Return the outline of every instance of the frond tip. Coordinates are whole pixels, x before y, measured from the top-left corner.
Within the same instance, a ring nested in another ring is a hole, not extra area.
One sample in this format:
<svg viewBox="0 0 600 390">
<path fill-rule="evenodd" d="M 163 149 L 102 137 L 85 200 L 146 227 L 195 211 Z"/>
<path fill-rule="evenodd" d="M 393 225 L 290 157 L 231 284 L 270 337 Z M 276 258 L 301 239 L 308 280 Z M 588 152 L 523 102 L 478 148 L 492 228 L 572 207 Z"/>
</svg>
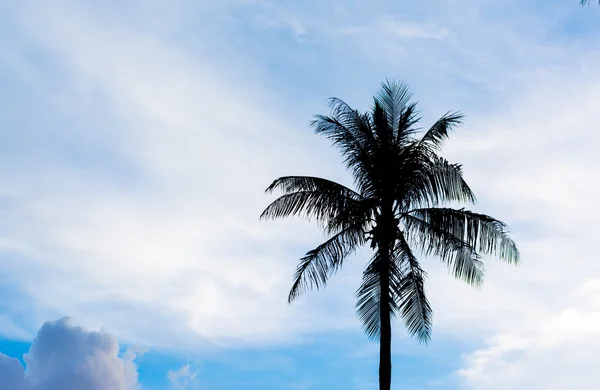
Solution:
<svg viewBox="0 0 600 390">
<path fill-rule="evenodd" d="M 462 123 L 463 114 L 456 112 L 452 113 L 448 112 L 434 123 L 434 124 L 422 137 L 419 143 L 419 146 L 431 152 L 440 151 L 444 140 L 448 138 L 450 130 Z"/>
</svg>

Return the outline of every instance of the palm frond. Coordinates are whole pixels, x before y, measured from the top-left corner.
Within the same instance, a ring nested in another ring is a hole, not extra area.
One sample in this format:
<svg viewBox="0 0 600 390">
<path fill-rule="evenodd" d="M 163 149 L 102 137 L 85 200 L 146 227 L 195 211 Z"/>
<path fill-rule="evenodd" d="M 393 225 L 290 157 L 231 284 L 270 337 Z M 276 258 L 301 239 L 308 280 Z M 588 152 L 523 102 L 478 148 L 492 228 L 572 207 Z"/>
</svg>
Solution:
<svg viewBox="0 0 600 390">
<path fill-rule="evenodd" d="M 487 215 L 475 213 L 464 209 L 440 208 L 422 208 L 412 210 L 406 214 L 417 218 L 426 223 L 433 230 L 446 232 L 457 238 L 474 250 L 477 253 L 498 257 L 500 259 L 509 263 L 517 264 L 519 261 L 519 252 L 517 247 L 513 240 L 509 238 L 506 224 Z"/>
<path fill-rule="evenodd" d="M 361 224 L 358 223 L 338 233 L 316 248 L 308 252 L 300 261 L 294 276 L 294 281 L 288 296 L 288 301 L 290 303 L 299 297 L 299 295 L 312 288 L 319 289 L 325 285 L 329 277 L 341 267 L 345 258 L 352 253 L 360 246 L 365 243 L 365 233 Z"/>
<path fill-rule="evenodd" d="M 398 308 L 401 316 L 404 320 L 408 331 L 411 335 L 421 342 L 426 343 L 430 340 L 432 328 L 432 309 L 425 293 L 425 281 L 426 274 L 420 265 L 402 234 L 401 234 L 397 241 L 395 252 L 396 261 L 398 265 L 396 273 L 392 279 L 390 277 L 392 290 L 398 301 Z"/>
<path fill-rule="evenodd" d="M 364 331 L 370 339 L 374 340 L 379 338 L 380 332 L 380 308 L 381 290 L 380 277 L 376 257 L 374 257 L 363 273 L 363 279 L 361 285 L 356 293 L 357 302 L 356 307 L 358 317 Z M 389 313 L 394 313 L 391 309 Z"/>
<path fill-rule="evenodd" d="M 440 150 L 444 140 L 448 138 L 449 131 L 454 127 L 462 123 L 463 115 L 457 112 L 452 113 L 448 112 L 434 123 L 434 125 L 424 134 L 419 142 L 420 147 L 424 148 L 433 152 Z"/>
<path fill-rule="evenodd" d="M 367 114 L 362 114 L 351 107 L 341 99 L 332 97 L 329 100 L 328 104 L 331 110 L 331 117 L 317 115 L 312 123 L 316 134 L 322 134 L 334 140 L 339 139 L 342 144 L 347 144 L 352 147 L 357 146 L 367 150 L 373 147 L 375 140 L 370 118 Z M 320 127 L 319 119 L 326 119 L 332 127 L 328 126 Z"/>
<path fill-rule="evenodd" d="M 379 103 L 376 99 L 373 109 L 372 116 L 374 131 L 376 135 L 377 143 L 377 148 L 380 152 L 379 152 L 377 157 L 381 157 L 382 151 L 390 148 L 391 145 L 394 138 L 394 128 L 390 124 L 388 118 L 388 114 Z"/>
<path fill-rule="evenodd" d="M 260 218 L 267 219 L 283 218 L 289 216 L 303 216 L 307 218 L 314 218 L 321 222 L 327 223 L 345 210 L 357 209 L 363 197 L 356 192 L 342 185 L 326 179 L 304 176 L 290 176 L 277 179 L 265 190 L 271 192 L 276 189 L 281 190 L 285 193 L 271 203 L 262 213 Z"/>
<path fill-rule="evenodd" d="M 350 202 L 343 208 L 330 218 L 322 226 L 326 233 L 331 235 L 339 232 L 357 224 L 362 224 L 364 230 L 368 232 L 374 223 L 374 209 L 376 208 L 377 204 L 370 199 L 366 199 L 359 202 Z"/>
<path fill-rule="evenodd" d="M 483 284 L 485 273 L 485 265 L 481 260 L 481 256 L 469 246 L 464 246 L 456 251 L 455 252 L 453 258 L 447 262 L 451 272 L 455 278 L 463 281 L 472 286 L 477 288 L 482 286 Z"/>
<path fill-rule="evenodd" d="M 458 279 L 462 280 L 475 287 L 482 286 L 485 268 L 480 256 L 474 248 L 460 238 L 436 224 L 432 224 L 415 216 L 407 213 L 402 218 L 405 228 L 405 233 L 410 242 L 414 243 L 426 255 L 434 255 L 439 257 L 448 267 L 450 272 Z"/>
<path fill-rule="evenodd" d="M 409 104 L 412 94 L 409 87 L 406 83 L 388 79 L 385 80 L 375 98 L 375 107 L 380 106 L 386 115 L 387 127 L 392 132 L 395 139 L 404 139 L 413 133 L 411 126 L 407 126 L 413 119 L 412 114 L 414 111 L 414 105 Z"/>
<path fill-rule="evenodd" d="M 363 279 L 361 285 L 356 294 L 357 298 L 356 308 L 359 319 L 366 334 L 372 339 L 377 339 L 380 334 L 380 314 L 382 299 L 386 299 L 390 314 L 393 318 L 399 313 L 403 319 L 410 334 L 422 342 L 429 342 L 432 326 L 432 310 L 425 293 L 424 282 L 426 275 L 404 238 L 400 237 L 395 246 L 391 259 L 381 259 L 375 256 L 371 261 L 363 273 Z M 381 272 L 386 272 L 390 288 L 390 295 L 386 297 L 381 296 Z"/>
<path fill-rule="evenodd" d="M 395 142 L 396 146 L 401 146 L 407 143 L 411 136 L 419 130 L 414 127 L 421 119 L 418 114 L 416 107 L 417 103 L 412 103 L 406 105 L 400 116 L 400 119 L 397 127 L 396 136 Z"/>
<path fill-rule="evenodd" d="M 311 124 L 316 134 L 320 134 L 325 136 L 332 141 L 334 146 L 338 147 L 344 159 L 344 163 L 352 172 L 358 189 L 362 192 L 362 186 L 368 182 L 368 171 L 372 166 L 373 153 L 375 142 L 375 137 L 369 115 L 362 114 L 348 106 L 345 102 L 336 98 L 329 98 L 329 104 L 332 109 L 331 116 L 317 115 Z"/>
<path fill-rule="evenodd" d="M 384 304 L 388 304 L 390 316 L 394 317 L 398 311 L 398 307 L 392 291 L 390 290 L 387 297 L 382 296 L 381 282 L 382 272 L 386 272 L 385 279 L 389 279 L 389 285 L 397 285 L 401 277 L 401 271 L 396 263 L 385 258 L 381 258 L 379 253 L 376 253 L 371 260 L 363 272 L 363 277 L 361 285 L 356 293 L 357 300 L 356 307 L 357 313 L 359 320 L 362 324 L 363 329 L 369 338 L 374 340 L 379 338 L 381 329 L 380 314 L 382 299 L 385 299 Z"/>
<path fill-rule="evenodd" d="M 279 190 L 285 193 L 299 192 L 304 191 L 316 191 L 338 193 L 353 199 L 358 200 L 364 199 L 361 195 L 353 190 L 340 184 L 327 179 L 308 176 L 284 176 L 273 181 L 265 191 L 265 192 L 269 193 L 275 190 Z"/>
<path fill-rule="evenodd" d="M 412 207 L 421 205 L 425 206 L 436 206 L 446 202 L 476 203 L 476 198 L 473 192 L 463 178 L 461 165 L 450 163 L 442 157 L 434 156 L 428 159 L 423 159 L 419 162 L 420 168 L 417 174 L 413 175 L 413 184 L 410 192 L 406 197 Z"/>
</svg>

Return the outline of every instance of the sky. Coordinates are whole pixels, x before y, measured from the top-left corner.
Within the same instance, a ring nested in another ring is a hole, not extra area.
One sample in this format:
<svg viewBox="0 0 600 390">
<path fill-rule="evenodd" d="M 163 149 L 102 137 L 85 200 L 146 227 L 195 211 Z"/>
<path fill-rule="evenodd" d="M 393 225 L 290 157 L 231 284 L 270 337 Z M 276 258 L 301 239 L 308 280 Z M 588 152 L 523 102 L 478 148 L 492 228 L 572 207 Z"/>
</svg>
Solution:
<svg viewBox="0 0 600 390">
<path fill-rule="evenodd" d="M 522 253 L 519 268 L 487 260 L 486 283 L 477 291 L 453 279 L 436 259 L 423 258 L 434 317 L 433 340 L 426 347 L 407 336 L 401 322 L 393 324 L 393 389 L 453 390 L 596 389 L 600 378 L 596 360 L 600 342 L 600 264 L 596 250 L 600 187 L 600 109 L 600 8 L 563 0 L 435 0 L 426 2 L 381 0 L 221 0 L 35 1 L 6 0 L 0 3 L 0 389 L 21 390 L 376 389 L 378 349 L 362 332 L 354 311 L 354 297 L 368 253 L 351 258 L 324 291 L 309 293 L 291 306 L 285 302 L 297 259 L 325 239 L 318 227 L 301 220 L 259 221 L 260 212 L 274 198 L 263 191 L 274 178 L 285 175 L 316 175 L 352 184 L 335 149 L 307 126 L 313 114 L 328 114 L 327 98 L 337 96 L 359 110 L 367 110 L 382 81 L 393 77 L 411 85 L 426 126 L 448 111 L 463 111 L 466 122 L 454 131 L 442 154 L 460 164 L 479 201 L 474 208 L 507 222 Z"/>
</svg>

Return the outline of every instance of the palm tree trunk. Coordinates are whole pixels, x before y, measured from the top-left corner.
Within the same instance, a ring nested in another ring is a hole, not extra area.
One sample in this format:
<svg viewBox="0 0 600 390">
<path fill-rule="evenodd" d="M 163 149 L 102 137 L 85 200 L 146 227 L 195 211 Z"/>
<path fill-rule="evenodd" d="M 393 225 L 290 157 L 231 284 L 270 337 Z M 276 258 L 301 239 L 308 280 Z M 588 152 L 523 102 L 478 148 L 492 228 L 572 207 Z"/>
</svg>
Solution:
<svg viewBox="0 0 600 390">
<path fill-rule="evenodd" d="M 384 201 L 384 205 L 383 209 L 388 211 L 382 214 L 381 218 L 378 222 L 379 232 L 379 253 L 380 303 L 380 355 L 379 378 L 379 390 L 391 390 L 391 384 L 392 365 L 391 358 L 391 318 L 390 295 L 390 265 L 393 245 L 395 240 L 396 226 L 394 223 L 393 200 Z"/>
<path fill-rule="evenodd" d="M 391 358 L 391 324 L 389 300 L 389 276 L 388 265 L 389 253 L 387 258 L 383 261 L 385 264 L 382 268 L 380 275 L 380 286 L 381 290 L 380 305 L 380 354 L 379 377 L 379 390 L 390 390 L 391 386 L 391 373 L 392 369 Z"/>
</svg>

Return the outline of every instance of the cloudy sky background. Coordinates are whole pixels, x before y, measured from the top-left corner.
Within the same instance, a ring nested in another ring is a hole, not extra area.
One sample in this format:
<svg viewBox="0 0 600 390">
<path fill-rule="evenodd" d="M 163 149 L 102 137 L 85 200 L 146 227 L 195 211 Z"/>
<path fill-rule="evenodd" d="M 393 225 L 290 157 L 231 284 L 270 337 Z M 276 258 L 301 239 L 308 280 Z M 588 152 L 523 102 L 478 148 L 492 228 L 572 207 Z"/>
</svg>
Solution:
<svg viewBox="0 0 600 390">
<path fill-rule="evenodd" d="M 449 110 L 461 110 L 467 117 L 445 148 L 445 157 L 463 163 L 465 175 L 480 200 L 476 208 L 509 223 L 523 255 L 520 268 L 490 262 L 485 287 L 479 292 L 451 279 L 440 264 L 427 258 L 428 290 L 435 312 L 433 342 L 425 348 L 406 336 L 401 323 L 395 325 L 393 386 L 405 389 L 595 389 L 600 377 L 594 355 L 600 346 L 600 265 L 596 253 L 600 164 L 600 74 L 600 8 L 579 6 L 577 1 L 474 0 L 417 2 L 384 0 L 308 1 L 271 0 L 173 1 L 1 1 L 0 5 L 0 350 L 0 380 L 18 390 L 91 389 L 289 389 L 376 389 L 377 346 L 361 334 L 353 306 L 365 254 L 353 258 L 324 292 L 308 294 L 292 307 L 284 302 L 297 258 L 324 239 L 316 227 L 302 221 L 261 222 L 257 217 L 272 198 L 262 192 L 274 177 L 289 174 L 317 175 L 351 183 L 334 149 L 307 128 L 312 114 L 327 113 L 326 98 L 337 96 L 363 111 L 385 77 L 401 78 L 412 86 L 426 125 Z"/>
</svg>

